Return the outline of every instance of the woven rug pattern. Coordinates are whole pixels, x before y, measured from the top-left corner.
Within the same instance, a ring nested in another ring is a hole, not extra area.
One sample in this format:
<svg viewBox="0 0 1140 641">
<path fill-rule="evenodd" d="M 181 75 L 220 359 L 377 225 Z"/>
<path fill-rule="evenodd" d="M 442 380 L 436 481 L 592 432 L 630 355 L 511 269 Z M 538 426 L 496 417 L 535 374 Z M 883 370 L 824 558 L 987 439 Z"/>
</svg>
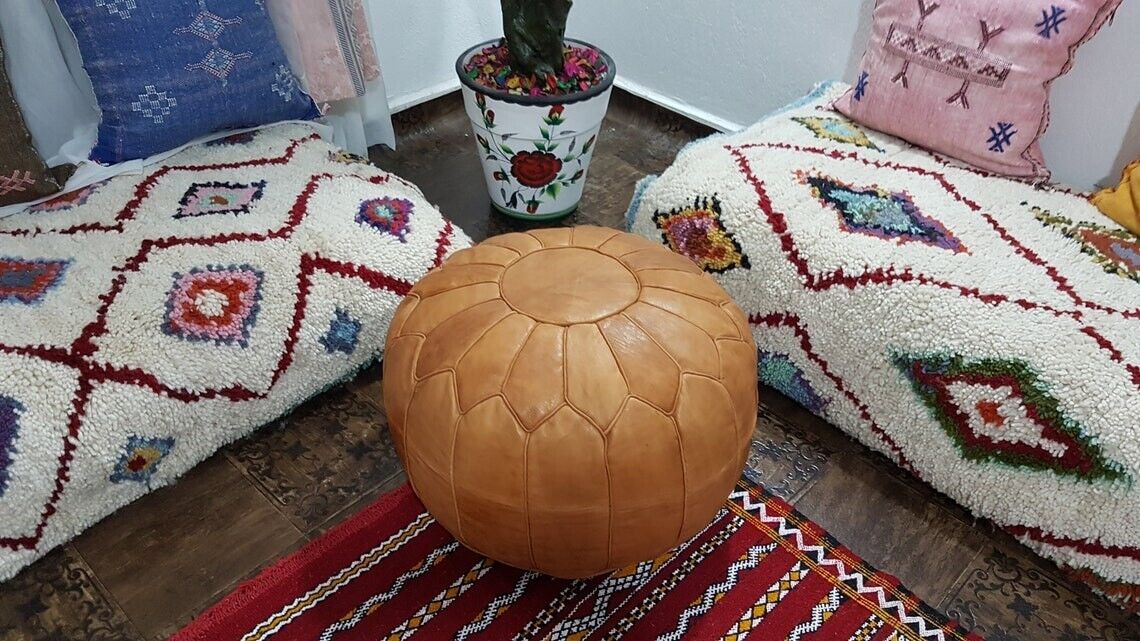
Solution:
<svg viewBox="0 0 1140 641">
<path fill-rule="evenodd" d="M 368 509 L 245 584 L 175 636 L 172 641 L 224 641 L 396 639 L 537 639 L 585 641 L 589 639 L 742 639 L 898 641 L 982 641 L 911 595 L 894 577 L 876 571 L 782 501 L 742 480 L 710 525 L 669 554 L 594 579 L 567 581 L 499 565 L 462 547 L 429 516 L 407 486 L 388 494 Z"/>
<path fill-rule="evenodd" d="M 688 146 L 660 177 L 642 182 L 628 217 L 632 230 L 686 255 L 716 278 L 749 315 L 760 354 L 760 378 L 981 516 L 990 519 L 1046 557 L 1082 572 L 1095 587 L 1124 605 L 1140 610 L 1140 322 L 1140 240 L 1103 216 L 1080 194 L 994 177 L 855 124 L 829 108 L 846 87 L 825 84 L 807 98 L 737 134 L 717 136 Z M 979 123 L 977 135 L 987 136 L 987 123 Z"/>
<path fill-rule="evenodd" d="M 271 422 L 329 386 L 345 379 L 379 357 L 393 312 L 413 283 L 468 241 L 427 202 L 417 188 L 321 141 L 307 125 L 282 125 L 191 147 L 140 174 L 119 176 L 0 220 L 0 581 L 120 507 L 173 480 L 225 444 Z"/>
</svg>

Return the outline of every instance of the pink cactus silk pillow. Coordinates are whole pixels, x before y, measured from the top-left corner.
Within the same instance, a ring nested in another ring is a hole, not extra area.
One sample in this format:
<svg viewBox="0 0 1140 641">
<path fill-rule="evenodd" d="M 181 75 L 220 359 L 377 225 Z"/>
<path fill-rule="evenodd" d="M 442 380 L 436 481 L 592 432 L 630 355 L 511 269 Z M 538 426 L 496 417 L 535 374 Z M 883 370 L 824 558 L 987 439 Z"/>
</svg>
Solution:
<svg viewBox="0 0 1140 641">
<path fill-rule="evenodd" d="M 1049 123 L 1048 106 L 1050 83 L 1070 69 L 1075 50 L 1095 34 L 1122 0 L 878 0 L 874 10 L 872 36 L 855 85 L 834 104 L 837 110 L 860 123 L 991 172 L 1023 178 L 1047 179 L 1049 175 L 1038 143 Z"/>
</svg>

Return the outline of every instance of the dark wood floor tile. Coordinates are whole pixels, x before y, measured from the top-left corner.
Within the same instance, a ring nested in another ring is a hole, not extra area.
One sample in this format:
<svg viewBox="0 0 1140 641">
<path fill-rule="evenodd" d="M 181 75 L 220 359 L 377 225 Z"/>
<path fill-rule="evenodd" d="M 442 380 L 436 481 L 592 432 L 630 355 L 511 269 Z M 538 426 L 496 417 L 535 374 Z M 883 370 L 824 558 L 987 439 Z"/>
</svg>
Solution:
<svg viewBox="0 0 1140 641">
<path fill-rule="evenodd" d="M 1047 568 L 1046 564 L 1025 547 L 1000 545 L 989 546 L 971 562 L 957 584 L 940 606 L 943 611 L 992 641 L 1135 641 L 1140 638 L 1140 621 L 1083 589 L 1072 587 Z"/>
<path fill-rule="evenodd" d="M 120 608 L 100 585 L 93 572 L 70 544 L 55 550 L 0 587 L 0 641 L 49 640 L 130 641 L 143 638 Z"/>
<path fill-rule="evenodd" d="M 170 633 L 173 621 L 182 622 L 209 603 L 220 586 L 229 586 L 255 568 L 291 549 L 302 534 L 222 456 L 215 456 L 193 469 L 175 485 L 148 494 L 79 536 L 74 542 L 76 549 L 145 639 Z"/>
<path fill-rule="evenodd" d="M 337 525 L 349 519 L 368 507 L 385 494 L 398 488 L 408 481 L 406 475 L 402 468 L 389 478 L 362 495 L 355 501 L 313 529 L 309 534 L 310 539 L 317 538 Z"/>
<path fill-rule="evenodd" d="M 604 153 L 606 142 L 599 142 L 599 154 L 592 163 L 587 178 L 587 188 L 584 192 L 574 224 L 589 224 L 620 229 L 624 228 L 625 215 L 633 196 L 635 185 L 646 173 L 610 153 Z"/>
<path fill-rule="evenodd" d="M 866 451 L 860 444 L 841 430 L 815 415 L 801 405 L 771 388 L 760 385 L 760 402 L 770 413 L 781 418 L 785 422 L 815 439 L 823 446 L 833 451 L 859 452 Z"/>
<path fill-rule="evenodd" d="M 385 414 L 374 401 L 368 401 L 348 387 L 340 387 L 330 391 L 307 403 L 274 425 L 226 448 L 225 455 L 255 483 L 302 532 L 309 532 L 399 470 L 399 463 L 392 444 Z"/>
<path fill-rule="evenodd" d="M 460 93 L 454 92 L 421 104 L 414 108 L 401 111 L 392 115 L 393 125 L 401 138 L 397 142 L 398 146 L 404 144 L 409 138 L 418 137 L 430 137 L 431 133 L 442 122 L 447 122 L 458 115 L 463 115 L 463 101 Z"/>
<path fill-rule="evenodd" d="M 266 558 L 259 563 L 247 569 L 243 575 L 233 578 L 227 583 L 214 586 L 215 590 L 213 594 L 193 607 L 179 613 L 175 616 L 170 616 L 163 622 L 162 626 L 156 629 L 150 637 L 148 641 L 168 641 L 171 636 L 189 624 L 207 610 L 221 600 L 237 589 L 244 583 L 257 577 L 261 572 L 281 559 L 297 551 L 310 541 L 303 536 L 298 538 L 274 556 Z"/>
<path fill-rule="evenodd" d="M 935 603 L 950 590 L 972 559 L 985 548 L 987 541 L 984 532 L 965 524 L 902 481 L 879 473 L 859 453 L 847 452 L 834 456 L 828 463 L 826 474 L 795 501 L 796 508 L 818 523 L 872 565 L 896 576 L 921 598 Z"/>
<path fill-rule="evenodd" d="M 633 96 L 623 91 L 616 91 L 611 101 L 606 124 L 628 132 L 628 139 L 613 148 L 615 155 L 629 163 L 645 174 L 659 174 L 671 165 L 679 151 L 689 142 L 716 133 L 713 129 Z"/>
<path fill-rule="evenodd" d="M 383 411 L 382 363 L 377 362 L 362 371 L 352 380 L 345 384 L 346 388 L 350 390 L 366 402 Z"/>
<path fill-rule="evenodd" d="M 767 490 L 788 501 L 793 501 L 822 477 L 827 467 L 828 462 L 835 452 L 813 436 L 787 421 L 762 402 L 747 464 L 746 474 L 754 481 L 761 483 Z"/>
<path fill-rule="evenodd" d="M 1002 533 L 989 521 L 985 519 L 980 519 L 971 514 L 969 510 L 946 495 L 940 492 L 909 471 L 897 465 L 883 455 L 873 451 L 852 440 L 853 444 L 864 454 L 864 458 L 874 469 L 874 473 L 892 478 L 910 487 L 916 492 L 922 495 L 923 499 L 939 507 L 962 522 L 997 537 Z"/>
</svg>

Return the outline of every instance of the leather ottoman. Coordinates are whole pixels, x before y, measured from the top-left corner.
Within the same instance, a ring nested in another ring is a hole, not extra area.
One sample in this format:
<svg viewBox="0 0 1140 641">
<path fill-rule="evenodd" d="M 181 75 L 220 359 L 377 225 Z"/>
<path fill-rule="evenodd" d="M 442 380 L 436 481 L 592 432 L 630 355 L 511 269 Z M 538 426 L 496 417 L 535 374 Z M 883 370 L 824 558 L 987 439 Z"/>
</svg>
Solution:
<svg viewBox="0 0 1140 641">
<path fill-rule="evenodd" d="M 710 521 L 741 474 L 757 416 L 756 349 L 744 314 L 716 282 L 688 260 L 646 239 L 600 227 L 577 227 L 500 236 L 459 252 L 417 284 L 396 312 L 389 334 L 384 369 L 384 395 L 394 439 L 414 490 L 437 521 L 468 547 L 503 563 L 566 578 L 591 576 L 655 557 L 695 534 Z"/>
</svg>

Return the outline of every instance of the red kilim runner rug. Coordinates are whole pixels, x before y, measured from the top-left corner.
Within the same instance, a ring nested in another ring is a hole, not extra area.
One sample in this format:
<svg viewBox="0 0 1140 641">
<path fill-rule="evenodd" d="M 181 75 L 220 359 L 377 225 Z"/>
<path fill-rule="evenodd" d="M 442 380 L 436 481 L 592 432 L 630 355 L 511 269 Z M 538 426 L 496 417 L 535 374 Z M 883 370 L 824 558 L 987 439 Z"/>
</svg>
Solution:
<svg viewBox="0 0 1140 641">
<path fill-rule="evenodd" d="M 227 597 L 175 636 L 173 641 L 402 640 L 412 636 L 426 640 L 591 639 L 709 639 L 778 641 L 982 641 L 908 593 L 894 577 L 878 572 L 784 502 L 743 481 L 711 524 L 691 540 L 665 556 L 596 579 L 564 581 L 496 564 L 462 547 L 428 515 L 407 485 L 387 495 L 365 511 L 269 569 Z"/>
</svg>

